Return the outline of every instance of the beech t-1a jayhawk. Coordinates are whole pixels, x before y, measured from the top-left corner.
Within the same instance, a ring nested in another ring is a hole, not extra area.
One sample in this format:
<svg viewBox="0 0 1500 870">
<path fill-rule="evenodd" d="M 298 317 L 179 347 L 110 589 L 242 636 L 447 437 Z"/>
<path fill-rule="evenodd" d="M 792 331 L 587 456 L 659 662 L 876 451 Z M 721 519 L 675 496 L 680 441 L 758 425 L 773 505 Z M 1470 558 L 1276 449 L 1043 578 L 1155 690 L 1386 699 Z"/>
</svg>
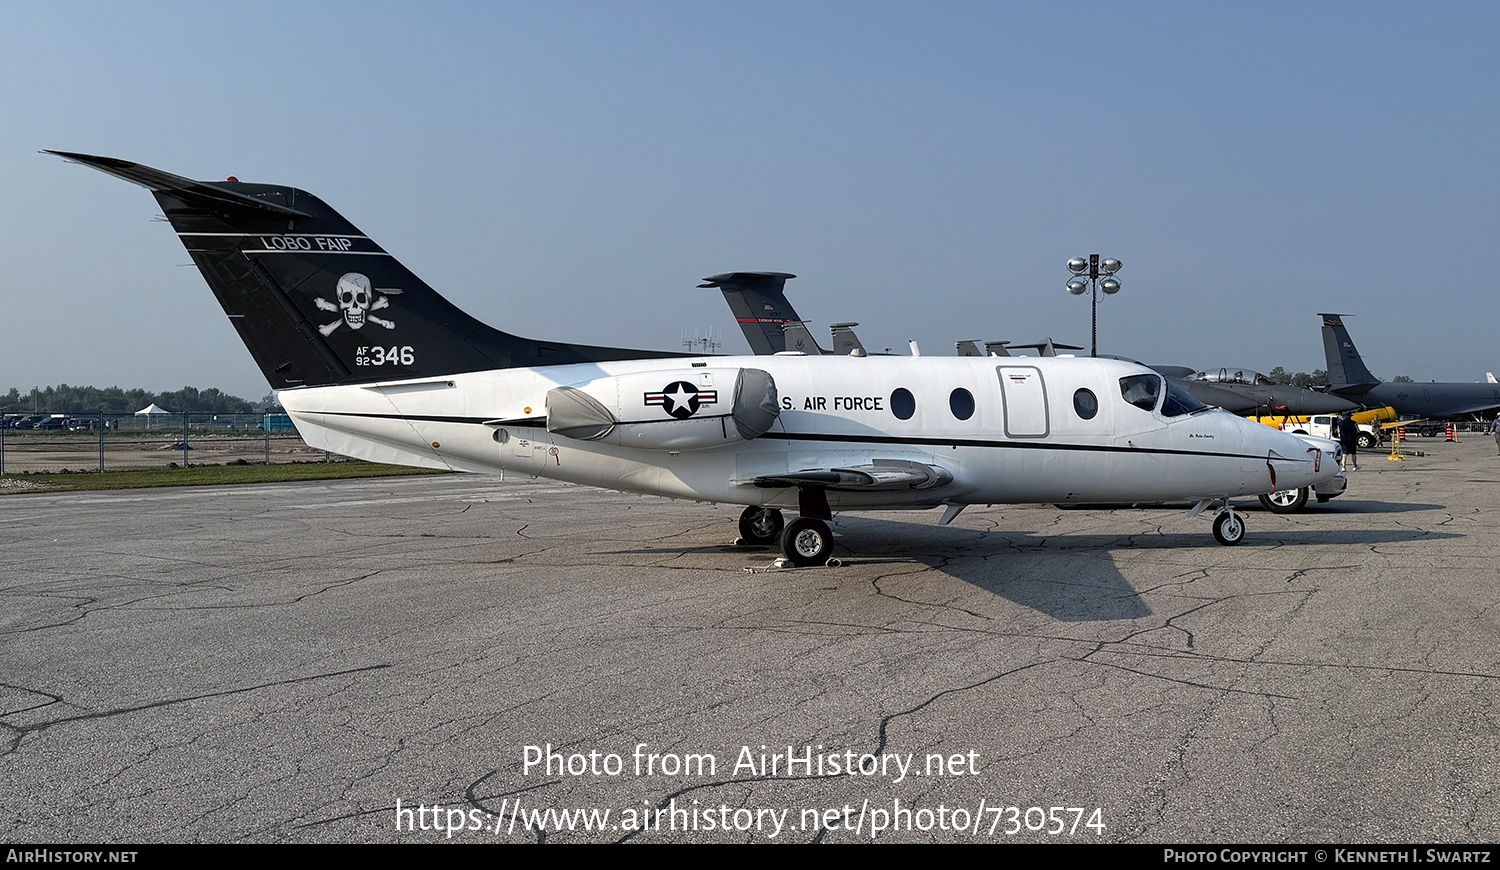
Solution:
<svg viewBox="0 0 1500 870">
<path fill-rule="evenodd" d="M 312 446 L 367 460 L 482 473 L 509 471 L 618 490 L 746 506 L 738 524 L 744 541 L 779 545 L 788 560 L 801 566 L 826 563 L 833 541 L 827 522 L 835 510 L 945 508 L 945 524 L 969 504 L 1142 502 L 1194 499 L 1194 515 L 1215 506 L 1214 535 L 1223 544 L 1239 543 L 1246 528 L 1228 498 L 1294 488 L 1342 485 L 1336 443 L 1287 434 L 1205 407 L 1144 366 L 1109 359 L 837 356 L 796 354 L 753 357 L 694 356 L 530 340 L 492 329 L 457 309 L 316 196 L 290 187 L 236 182 L 198 182 L 118 159 L 49 151 L 143 186 L 152 193 L 304 438 Z M 782 510 L 796 510 L 798 518 L 783 524 Z"/>
</svg>

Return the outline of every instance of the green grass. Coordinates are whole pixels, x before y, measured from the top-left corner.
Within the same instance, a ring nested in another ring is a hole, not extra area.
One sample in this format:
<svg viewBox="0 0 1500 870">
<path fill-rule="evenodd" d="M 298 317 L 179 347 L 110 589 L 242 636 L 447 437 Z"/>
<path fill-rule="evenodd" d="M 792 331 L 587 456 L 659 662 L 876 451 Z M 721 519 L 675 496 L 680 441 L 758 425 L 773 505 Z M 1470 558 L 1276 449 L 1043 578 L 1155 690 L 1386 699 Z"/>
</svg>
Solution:
<svg viewBox="0 0 1500 870">
<path fill-rule="evenodd" d="M 184 468 L 172 468 L 95 472 L 6 474 L 4 478 L 43 484 L 46 488 L 0 488 L 0 494 L 126 489 L 158 487 L 242 484 L 434 474 L 449 473 L 434 470 L 356 461 L 259 465 L 195 465 Z"/>
</svg>

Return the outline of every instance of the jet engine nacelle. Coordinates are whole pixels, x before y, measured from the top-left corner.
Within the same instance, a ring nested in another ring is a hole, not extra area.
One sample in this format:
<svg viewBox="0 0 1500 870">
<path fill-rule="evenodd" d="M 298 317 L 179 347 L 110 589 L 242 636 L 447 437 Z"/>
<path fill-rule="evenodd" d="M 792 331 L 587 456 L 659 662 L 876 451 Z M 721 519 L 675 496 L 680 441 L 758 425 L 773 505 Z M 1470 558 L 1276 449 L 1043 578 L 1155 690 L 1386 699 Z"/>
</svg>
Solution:
<svg viewBox="0 0 1500 870">
<path fill-rule="evenodd" d="M 566 438 L 651 450 L 702 450 L 751 440 L 769 431 L 780 413 L 775 382 L 770 374 L 759 369 L 695 367 L 621 375 L 555 388 L 547 392 L 547 430 Z"/>
</svg>

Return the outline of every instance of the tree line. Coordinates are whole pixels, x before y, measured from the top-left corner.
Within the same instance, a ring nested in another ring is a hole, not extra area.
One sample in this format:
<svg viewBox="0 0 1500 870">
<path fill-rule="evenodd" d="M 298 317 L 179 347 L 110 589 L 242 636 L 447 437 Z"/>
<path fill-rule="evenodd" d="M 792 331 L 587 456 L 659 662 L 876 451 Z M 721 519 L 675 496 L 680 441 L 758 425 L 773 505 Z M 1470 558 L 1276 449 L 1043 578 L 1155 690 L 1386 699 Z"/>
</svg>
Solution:
<svg viewBox="0 0 1500 870">
<path fill-rule="evenodd" d="M 0 398 L 0 413 L 86 413 L 131 414 L 153 404 L 173 413 L 247 414 L 280 409 L 271 394 L 253 403 L 242 398 L 224 393 L 217 388 L 199 389 L 190 385 L 177 390 L 158 393 L 140 389 L 123 389 L 117 386 L 105 388 L 61 384 L 44 388 L 33 387 L 29 393 L 22 393 L 14 386 Z"/>
<path fill-rule="evenodd" d="M 1310 373 L 1303 372 L 1291 373 L 1285 371 L 1283 367 L 1278 366 L 1265 374 L 1273 383 L 1291 385 L 1301 388 L 1327 387 L 1330 383 L 1326 370 L 1315 370 Z M 1405 375 L 1399 375 L 1392 378 L 1391 383 L 1411 383 L 1414 379 Z"/>
</svg>

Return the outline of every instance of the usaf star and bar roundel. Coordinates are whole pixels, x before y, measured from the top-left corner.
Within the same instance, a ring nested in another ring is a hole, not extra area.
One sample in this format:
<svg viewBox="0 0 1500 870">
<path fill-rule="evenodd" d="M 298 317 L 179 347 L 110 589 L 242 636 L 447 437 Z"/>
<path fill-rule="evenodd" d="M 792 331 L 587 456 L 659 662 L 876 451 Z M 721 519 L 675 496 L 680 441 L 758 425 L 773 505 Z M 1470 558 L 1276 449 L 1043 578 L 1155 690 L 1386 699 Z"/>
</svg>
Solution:
<svg viewBox="0 0 1500 870">
<path fill-rule="evenodd" d="M 690 382 L 678 381 L 670 384 L 659 392 L 648 392 L 644 394 L 644 405 L 649 406 L 662 406 L 667 413 L 677 419 L 686 419 L 695 415 L 702 405 L 717 404 L 717 390 L 700 390 Z"/>
</svg>

